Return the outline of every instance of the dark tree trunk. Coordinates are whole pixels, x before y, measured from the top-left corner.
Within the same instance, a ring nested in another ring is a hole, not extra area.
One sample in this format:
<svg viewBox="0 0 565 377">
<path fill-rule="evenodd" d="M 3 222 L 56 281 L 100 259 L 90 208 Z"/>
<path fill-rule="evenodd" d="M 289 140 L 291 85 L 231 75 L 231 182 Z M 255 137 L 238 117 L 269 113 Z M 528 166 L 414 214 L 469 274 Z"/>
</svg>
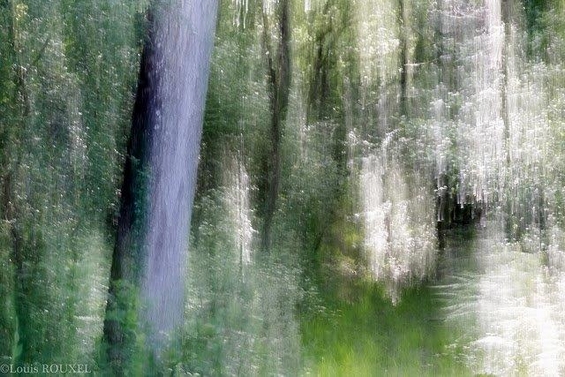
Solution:
<svg viewBox="0 0 565 377">
<path fill-rule="evenodd" d="M 407 96 L 408 74 L 407 70 L 408 68 L 408 54 L 407 29 L 408 27 L 405 12 L 405 0 L 399 0 L 399 6 L 400 36 L 400 65 L 401 63 L 400 72 L 400 102 L 399 106 L 400 116 L 407 116 Z"/>
<path fill-rule="evenodd" d="M 125 322 L 124 314 L 133 309 L 129 307 L 133 302 L 127 302 L 127 296 L 135 297 L 134 288 L 140 285 L 140 262 L 143 257 L 140 253 L 142 246 L 139 242 L 144 233 L 143 214 L 147 209 L 146 187 L 147 183 L 145 178 L 148 172 L 149 158 L 148 154 L 152 133 L 152 126 L 155 122 L 155 110 L 158 106 L 156 92 L 158 85 L 158 77 L 155 73 L 155 68 L 158 64 L 156 54 L 153 48 L 154 38 L 154 16 L 148 11 L 149 32 L 142 54 L 136 99 L 133 111 L 131 131 L 128 146 L 123 178 L 117 236 L 112 259 L 109 293 L 106 310 L 103 335 L 108 348 L 108 358 L 116 372 L 120 373 L 127 359 L 126 350 L 133 346 L 135 328 Z"/>
<path fill-rule="evenodd" d="M 271 146 L 267 166 L 267 179 L 265 200 L 263 216 L 262 249 L 268 251 L 271 247 L 271 240 L 272 226 L 277 206 L 277 201 L 279 193 L 281 176 L 281 147 L 282 131 L 287 118 L 290 86 L 290 45 L 289 0 L 281 0 L 279 4 L 279 43 L 276 61 L 273 61 L 273 51 L 270 42 L 267 15 L 263 14 L 264 26 L 264 47 L 267 56 L 268 74 L 268 85 L 271 113 L 271 125 L 270 130 Z"/>
<path fill-rule="evenodd" d="M 513 209 L 512 201 L 515 199 L 511 193 L 511 183 L 512 169 L 510 147 L 510 116 L 508 106 L 508 95 L 507 91 L 508 85 L 508 58 L 507 43 L 504 43 L 502 47 L 502 63 L 501 72 L 502 78 L 500 87 L 501 105 L 501 116 L 504 126 L 504 145 L 506 157 L 505 162 L 506 174 L 505 191 L 504 195 L 505 231 L 506 236 L 510 241 L 518 238 L 519 232 L 517 229 L 516 214 Z M 502 9 L 502 21 L 504 24 L 505 38 L 505 42 L 509 42 L 512 22 L 513 6 L 513 0 L 503 0 L 501 5 Z"/>
</svg>

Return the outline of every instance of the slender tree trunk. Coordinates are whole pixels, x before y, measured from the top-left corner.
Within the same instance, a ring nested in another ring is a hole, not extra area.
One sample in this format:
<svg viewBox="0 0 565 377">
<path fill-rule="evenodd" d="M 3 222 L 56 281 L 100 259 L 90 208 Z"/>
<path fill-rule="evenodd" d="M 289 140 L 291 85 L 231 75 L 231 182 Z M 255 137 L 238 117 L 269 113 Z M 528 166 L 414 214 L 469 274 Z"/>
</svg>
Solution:
<svg viewBox="0 0 565 377">
<path fill-rule="evenodd" d="M 509 73 L 508 68 L 509 61 L 508 60 L 509 53 L 508 48 L 509 39 L 511 34 L 513 7 L 513 0 L 503 0 L 501 3 L 502 22 L 504 23 L 504 30 L 505 34 L 502 49 L 502 63 L 501 72 L 502 78 L 500 87 L 501 107 L 501 116 L 504 126 L 504 145 L 506 157 L 505 160 L 505 186 L 504 190 L 505 198 L 505 230 L 506 236 L 510 239 L 515 239 L 518 234 L 516 229 L 515 214 L 513 214 L 513 208 L 512 201 L 515 199 L 511 191 L 512 173 L 510 133 L 510 116 L 508 106 L 508 95 L 507 90 L 509 81 L 508 78 Z"/>
<path fill-rule="evenodd" d="M 146 180 L 149 162 L 148 150 L 153 131 L 152 124 L 155 124 L 154 114 L 158 99 L 156 95 L 158 84 L 158 76 L 154 75 L 155 68 L 158 64 L 156 54 L 153 48 L 154 40 L 154 24 L 153 15 L 149 12 L 149 33 L 142 54 L 136 99 L 133 112 L 131 128 L 123 179 L 117 237 L 112 258 L 109 293 L 103 334 L 107 347 L 108 358 L 115 372 L 121 373 L 128 358 L 127 350 L 132 347 L 135 340 L 136 323 L 126 323 L 125 313 L 132 312 L 137 317 L 136 308 L 131 306 L 135 303 L 136 288 L 140 283 L 140 264 L 143 258 L 141 252 L 144 229 L 143 214 L 147 211 Z"/>
<path fill-rule="evenodd" d="M 400 107 L 399 105 L 400 116 L 407 116 L 407 96 L 408 74 L 407 70 L 408 68 L 408 46 L 407 35 L 408 21 L 406 16 L 405 1 L 407 0 L 399 0 L 399 10 L 398 8 L 400 25 L 399 29 L 400 39 L 400 65 L 401 63 L 400 72 Z"/>
<path fill-rule="evenodd" d="M 263 219 L 262 244 L 263 250 L 268 251 L 271 247 L 271 237 L 273 220 L 276 211 L 281 179 L 281 147 L 282 131 L 287 118 L 290 87 L 290 45 L 289 0 L 281 0 L 278 7 L 279 25 L 279 44 L 275 62 L 273 58 L 274 54 L 269 36 L 268 19 L 267 15 L 263 13 L 264 27 L 264 48 L 267 56 L 268 78 L 268 85 L 271 114 L 271 122 L 270 133 L 271 145 L 269 159 L 267 166 L 267 185 Z"/>
</svg>

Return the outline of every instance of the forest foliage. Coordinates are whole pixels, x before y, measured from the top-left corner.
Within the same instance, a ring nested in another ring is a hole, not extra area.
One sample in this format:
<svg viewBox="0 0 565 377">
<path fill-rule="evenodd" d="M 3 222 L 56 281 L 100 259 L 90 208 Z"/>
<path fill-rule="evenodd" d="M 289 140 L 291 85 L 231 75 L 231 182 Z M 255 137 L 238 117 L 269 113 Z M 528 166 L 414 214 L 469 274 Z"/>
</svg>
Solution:
<svg viewBox="0 0 565 377">
<path fill-rule="evenodd" d="M 505 106 L 512 106 L 517 116 L 540 125 L 542 153 L 515 152 L 513 161 L 521 170 L 502 164 L 491 168 L 506 175 L 495 183 L 483 182 L 489 199 L 477 200 L 472 182 L 459 179 L 469 165 L 469 177 L 479 171 L 463 134 L 470 133 L 466 110 L 481 104 L 476 86 L 470 89 L 461 71 L 474 65 L 463 35 L 442 23 L 450 1 L 382 0 L 222 0 L 211 69 L 190 245 L 186 323 L 183 334 L 168 355 L 168 367 L 210 375 L 262 375 L 273 372 L 294 375 L 304 370 L 301 344 L 316 332 L 312 319 L 328 320 L 326 289 L 334 295 L 330 306 L 358 316 L 347 304 L 367 298 L 354 290 L 373 278 L 364 240 L 366 230 L 359 216 L 364 198 L 360 181 L 364 157 L 373 156 L 379 164 L 408 172 L 401 182 L 389 171 L 382 174 L 388 181 L 383 194 L 396 209 L 406 205 L 409 221 L 426 223 L 422 229 L 435 237 L 437 218 L 451 226 L 468 218 L 463 211 L 490 210 L 502 206 L 509 239 L 520 240 L 537 228 L 543 243 L 564 243 L 565 196 L 562 191 L 565 167 L 563 115 L 565 75 L 561 62 L 565 54 L 565 11 L 561 1 L 505 0 L 503 6 L 524 10 L 506 13 L 507 39 L 525 59 L 507 52 L 500 72 L 506 81 Z M 122 175 L 149 1 L 77 0 L 0 0 L 0 299 L 0 361 L 11 363 L 100 363 L 101 335 L 116 227 Z M 390 294 L 389 288 L 370 288 L 366 296 L 386 307 L 385 322 L 396 311 L 381 299 Z M 529 139 L 526 126 L 507 136 L 506 148 L 517 148 Z M 407 287 L 433 277 L 427 269 L 423 276 L 409 275 Z M 533 81 L 544 95 L 537 103 L 526 87 Z M 543 120 L 537 119 L 522 103 L 543 107 Z M 401 197 L 399 187 L 418 200 Z M 318 357 L 309 342 L 308 357 Z M 506 119 L 508 128 L 519 120 Z M 418 323 L 418 335 L 427 333 Z M 476 98 L 471 105 L 461 98 Z"/>
</svg>

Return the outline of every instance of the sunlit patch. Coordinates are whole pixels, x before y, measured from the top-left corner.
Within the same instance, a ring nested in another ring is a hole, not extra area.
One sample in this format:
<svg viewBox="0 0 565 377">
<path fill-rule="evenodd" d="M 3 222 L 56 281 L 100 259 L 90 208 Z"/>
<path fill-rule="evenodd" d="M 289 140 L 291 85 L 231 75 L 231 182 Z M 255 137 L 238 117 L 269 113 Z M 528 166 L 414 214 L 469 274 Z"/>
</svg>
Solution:
<svg viewBox="0 0 565 377">
<path fill-rule="evenodd" d="M 541 254 L 519 252 L 520 245 L 516 243 L 505 243 L 501 227 L 495 223 L 489 223 L 487 229 L 480 232 L 470 247 L 474 268 L 463 268 L 455 254 L 460 245 L 455 244 L 445 252 L 456 259 L 453 270 L 443 279 L 447 282 L 454 281 L 464 270 L 468 275 L 464 286 L 448 283 L 437 286 L 439 298 L 450 304 L 445 306 L 448 323 L 456 324 L 465 334 L 464 347 L 469 367 L 478 373 L 501 375 L 560 375 L 565 369 L 565 308 L 563 304 L 563 292 L 560 286 L 561 274 L 553 274 L 541 264 Z"/>
<path fill-rule="evenodd" d="M 360 177 L 360 193 L 362 202 L 365 238 L 365 247 L 372 274 L 376 279 L 385 283 L 393 301 L 397 301 L 403 288 L 427 278 L 435 266 L 436 242 L 434 228 L 434 218 L 433 195 L 427 185 L 419 185 L 419 180 L 415 173 L 408 172 L 399 161 L 400 156 L 395 155 L 395 149 L 387 150 L 388 145 L 384 145 L 382 155 L 375 155 L 363 159 Z"/>
<path fill-rule="evenodd" d="M 244 164 L 240 155 L 232 156 L 228 152 L 224 160 L 224 183 L 226 187 L 223 197 L 226 210 L 232 223 L 232 236 L 234 239 L 234 247 L 236 254 L 235 263 L 240 264 L 243 266 L 251 263 L 252 257 L 252 245 L 255 231 L 252 226 L 252 213 L 250 205 L 250 181 Z"/>
</svg>

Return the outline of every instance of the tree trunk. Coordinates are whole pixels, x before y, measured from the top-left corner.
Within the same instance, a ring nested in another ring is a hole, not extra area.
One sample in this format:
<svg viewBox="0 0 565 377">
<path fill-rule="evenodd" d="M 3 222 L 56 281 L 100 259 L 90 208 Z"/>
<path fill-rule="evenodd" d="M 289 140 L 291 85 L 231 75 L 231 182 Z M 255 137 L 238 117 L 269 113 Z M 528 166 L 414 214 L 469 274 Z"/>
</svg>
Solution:
<svg viewBox="0 0 565 377">
<path fill-rule="evenodd" d="M 407 23 L 409 22 L 406 17 L 405 0 L 399 0 L 399 17 L 400 25 L 399 29 L 400 39 L 400 65 L 401 63 L 400 72 L 400 104 L 399 108 L 400 116 L 408 116 L 407 111 L 407 96 L 408 74 L 407 70 L 409 62 L 408 51 L 408 44 L 407 37 L 408 27 Z"/>
<path fill-rule="evenodd" d="M 273 52 L 270 41 L 267 15 L 263 13 L 264 47 L 267 58 L 268 72 L 268 86 L 271 114 L 270 138 L 271 142 L 270 154 L 268 157 L 266 195 L 263 215 L 262 249 L 266 251 L 270 250 L 273 219 L 276 211 L 281 177 L 281 147 L 282 131 L 287 118 L 290 87 L 290 49 L 289 0 L 281 0 L 279 4 L 279 42 L 276 62 L 273 61 Z"/>
<path fill-rule="evenodd" d="M 218 2 L 214 0 L 179 1 L 173 7 L 167 2 L 158 2 L 149 14 L 150 32 L 143 51 L 124 176 L 117 239 L 112 259 L 111 278 L 104 330 L 108 358 L 114 372 L 120 375 L 126 371 L 137 341 L 135 333 L 143 332 L 149 354 L 158 359 L 169 335 L 182 324 L 187 238 L 196 180 L 203 116 Z"/>
</svg>

